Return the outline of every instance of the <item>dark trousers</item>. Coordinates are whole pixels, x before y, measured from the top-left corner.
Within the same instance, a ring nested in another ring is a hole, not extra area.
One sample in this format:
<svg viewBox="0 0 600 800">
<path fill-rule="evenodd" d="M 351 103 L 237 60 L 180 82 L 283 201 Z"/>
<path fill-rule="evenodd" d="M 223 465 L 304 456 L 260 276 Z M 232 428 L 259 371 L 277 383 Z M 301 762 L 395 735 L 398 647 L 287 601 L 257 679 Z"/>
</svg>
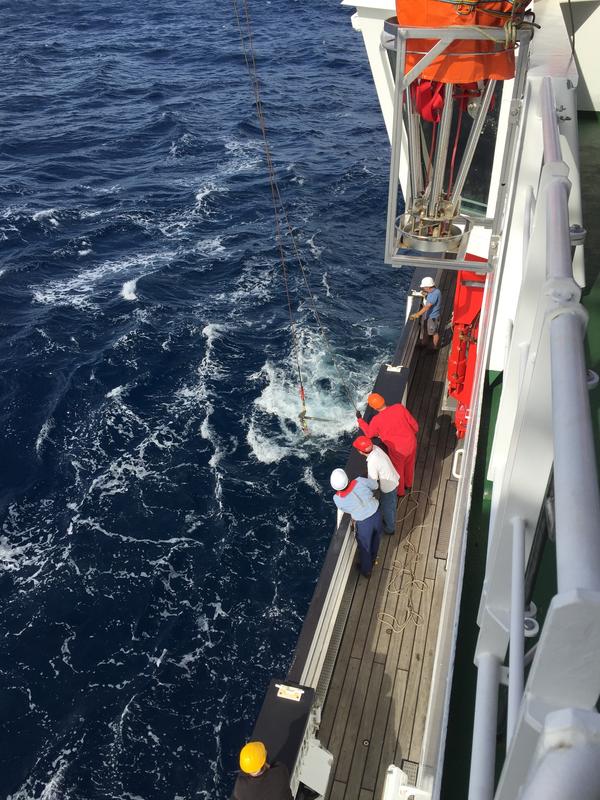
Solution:
<svg viewBox="0 0 600 800">
<path fill-rule="evenodd" d="M 398 494 L 396 489 L 394 489 L 390 492 L 381 492 L 380 497 L 380 509 L 382 514 L 385 533 L 392 534 L 395 532 L 396 513 Z"/>
<path fill-rule="evenodd" d="M 358 550 L 360 570 L 362 574 L 366 576 L 371 573 L 372 567 L 377 555 L 383 528 L 381 511 L 378 509 L 375 513 L 366 519 L 356 522 L 356 538 Z"/>
</svg>

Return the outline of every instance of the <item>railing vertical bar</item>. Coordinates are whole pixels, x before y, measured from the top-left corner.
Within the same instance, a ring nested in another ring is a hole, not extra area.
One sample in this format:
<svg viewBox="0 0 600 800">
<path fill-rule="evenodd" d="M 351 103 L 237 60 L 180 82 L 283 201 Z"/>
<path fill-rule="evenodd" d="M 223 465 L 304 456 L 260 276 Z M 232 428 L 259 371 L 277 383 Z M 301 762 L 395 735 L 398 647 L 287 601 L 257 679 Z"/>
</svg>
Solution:
<svg viewBox="0 0 600 800">
<path fill-rule="evenodd" d="M 573 301 L 578 290 L 573 280 L 568 209 L 568 182 L 564 179 L 552 182 L 547 188 L 547 259 L 548 279 L 556 281 L 556 287 L 549 290 L 562 312 L 550 320 L 552 401 L 553 405 L 553 433 L 555 456 L 554 470 L 558 591 L 562 592 L 574 589 L 600 590 L 600 498 L 583 347 L 583 327 L 580 306 Z"/>
<path fill-rule="evenodd" d="M 470 772 L 468 800 L 491 800 L 494 793 L 496 737 L 499 677 L 500 660 L 494 655 L 488 652 L 479 657 L 478 666 L 473 734 L 473 743 Z"/>
<path fill-rule="evenodd" d="M 510 618 L 510 645 L 508 699 L 507 726 L 507 748 L 512 739 L 516 726 L 523 695 L 524 677 L 524 609 L 525 547 L 525 521 L 521 518 L 515 517 L 512 521 L 513 544 L 512 549 L 511 599 Z"/>
<path fill-rule="evenodd" d="M 541 89 L 542 121 L 543 136 L 544 164 L 562 161 L 562 157 L 557 120 L 556 106 L 551 77 L 544 77 Z"/>
<path fill-rule="evenodd" d="M 388 263 L 396 249 L 396 241 L 395 224 L 397 209 L 402 140 L 403 75 L 406 55 L 406 40 L 400 37 L 400 29 L 396 29 L 396 54 L 395 77 L 392 134 L 390 172 L 388 192 L 388 201 L 386 231 L 386 259 Z"/>
<path fill-rule="evenodd" d="M 600 591 L 600 500 L 598 492 L 598 480 L 582 341 L 583 329 L 581 317 L 575 312 L 562 313 L 550 322 L 552 376 L 553 430 L 555 456 L 554 471 L 557 561 L 557 580 L 559 593 L 577 589 Z"/>
</svg>

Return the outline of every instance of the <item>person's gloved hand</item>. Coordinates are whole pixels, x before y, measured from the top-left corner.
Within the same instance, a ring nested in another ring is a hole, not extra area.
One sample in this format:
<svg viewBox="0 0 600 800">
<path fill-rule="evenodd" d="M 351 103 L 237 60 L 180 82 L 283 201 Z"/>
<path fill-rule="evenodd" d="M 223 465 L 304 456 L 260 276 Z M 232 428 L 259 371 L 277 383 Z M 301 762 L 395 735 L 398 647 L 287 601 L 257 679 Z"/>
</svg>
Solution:
<svg viewBox="0 0 600 800">
<path fill-rule="evenodd" d="M 415 320 L 417 319 L 419 315 L 416 313 L 412 314 L 409 317 L 410 320 Z"/>
<path fill-rule="evenodd" d="M 362 419 L 362 415 L 361 413 L 357 408 L 356 411 L 356 418 L 358 419 Z"/>
</svg>

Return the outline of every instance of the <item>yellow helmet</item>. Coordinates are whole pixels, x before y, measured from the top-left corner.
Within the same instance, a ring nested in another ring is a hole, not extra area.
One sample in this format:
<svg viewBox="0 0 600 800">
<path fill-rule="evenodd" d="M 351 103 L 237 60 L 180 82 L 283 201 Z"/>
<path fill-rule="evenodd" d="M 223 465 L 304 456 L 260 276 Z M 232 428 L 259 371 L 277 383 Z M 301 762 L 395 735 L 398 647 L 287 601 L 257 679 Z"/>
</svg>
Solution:
<svg viewBox="0 0 600 800">
<path fill-rule="evenodd" d="M 241 770 L 247 773 L 255 773 L 260 771 L 266 763 L 267 757 L 267 752 L 264 743 L 257 741 L 253 741 L 246 744 L 241 750 L 239 760 Z"/>
</svg>

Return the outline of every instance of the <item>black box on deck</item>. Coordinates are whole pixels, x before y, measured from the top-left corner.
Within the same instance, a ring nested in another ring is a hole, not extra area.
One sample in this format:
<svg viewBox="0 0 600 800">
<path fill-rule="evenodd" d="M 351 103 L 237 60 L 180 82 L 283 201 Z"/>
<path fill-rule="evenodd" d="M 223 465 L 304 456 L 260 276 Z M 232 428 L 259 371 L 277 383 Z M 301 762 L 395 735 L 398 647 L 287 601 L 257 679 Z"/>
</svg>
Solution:
<svg viewBox="0 0 600 800">
<path fill-rule="evenodd" d="M 292 774 L 303 739 L 315 694 L 314 689 L 281 679 L 273 679 L 270 683 L 252 734 L 252 740 L 262 741 L 266 746 L 269 763 L 282 762 Z"/>
</svg>

